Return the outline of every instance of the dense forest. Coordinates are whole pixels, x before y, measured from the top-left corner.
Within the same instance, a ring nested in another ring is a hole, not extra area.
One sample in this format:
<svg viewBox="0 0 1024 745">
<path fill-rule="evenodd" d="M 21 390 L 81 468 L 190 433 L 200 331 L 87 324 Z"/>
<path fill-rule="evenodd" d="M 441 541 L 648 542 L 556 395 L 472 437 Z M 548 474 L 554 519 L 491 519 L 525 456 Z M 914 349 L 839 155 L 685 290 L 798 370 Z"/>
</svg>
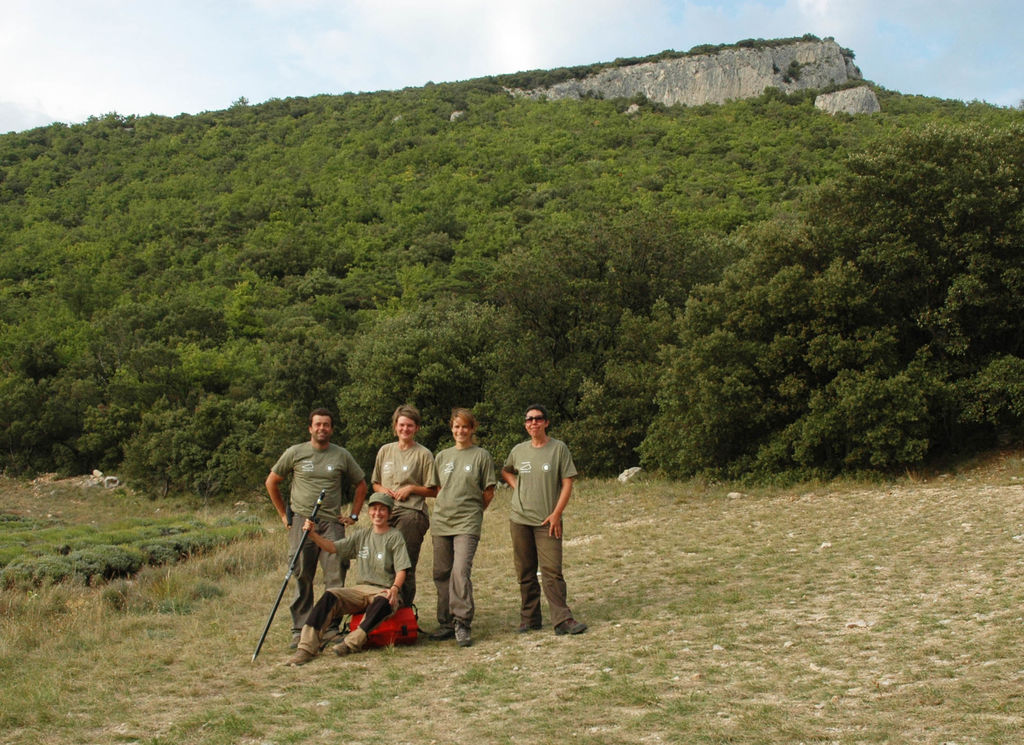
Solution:
<svg viewBox="0 0 1024 745">
<path fill-rule="evenodd" d="M 690 108 L 656 106 L 644 100 L 533 101 L 509 96 L 497 78 L 389 92 L 236 103 L 226 110 L 174 117 L 109 115 L 0 136 L 0 468 L 12 475 L 113 471 L 153 493 L 190 492 L 208 498 L 258 486 L 283 446 L 306 438 L 307 411 L 324 404 L 337 412 L 336 436 L 367 468 L 377 447 L 389 439 L 390 412 L 400 403 L 415 403 L 425 414 L 420 440 L 433 450 L 447 443 L 450 407 L 471 406 L 482 420 L 479 440 L 500 460 L 523 435 L 522 407 L 538 400 L 552 409 L 555 435 L 569 441 L 581 472 L 597 477 L 635 464 L 674 477 L 777 479 L 914 468 L 1018 439 L 1024 425 L 1024 112 L 878 91 L 882 114 L 832 117 L 814 108 L 812 92 Z"/>
</svg>

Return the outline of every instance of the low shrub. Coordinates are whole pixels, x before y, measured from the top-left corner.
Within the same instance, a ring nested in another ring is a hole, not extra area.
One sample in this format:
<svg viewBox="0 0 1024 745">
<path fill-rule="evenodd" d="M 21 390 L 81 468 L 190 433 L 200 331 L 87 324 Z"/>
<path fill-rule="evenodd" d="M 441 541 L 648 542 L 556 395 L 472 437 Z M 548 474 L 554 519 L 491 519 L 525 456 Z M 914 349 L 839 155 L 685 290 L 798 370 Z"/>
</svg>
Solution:
<svg viewBox="0 0 1024 745">
<path fill-rule="evenodd" d="M 89 536 L 83 548 L 78 541 L 60 541 L 61 533 L 55 530 L 50 543 L 35 546 L 30 554 L 25 546 L 17 546 L 10 553 L 20 550 L 20 555 L 10 559 L 0 572 L 0 586 L 25 588 L 69 581 L 76 581 L 88 586 L 103 581 L 132 576 L 144 566 L 158 566 L 175 563 L 231 543 L 260 534 L 263 528 L 254 519 L 228 520 L 219 519 L 213 528 L 196 522 L 172 525 L 140 525 L 136 531 L 122 525 L 106 535 L 101 531 Z M 107 537 L 108 543 L 92 543 L 102 537 Z M 109 601 L 116 606 L 119 601 L 112 595 Z"/>
</svg>

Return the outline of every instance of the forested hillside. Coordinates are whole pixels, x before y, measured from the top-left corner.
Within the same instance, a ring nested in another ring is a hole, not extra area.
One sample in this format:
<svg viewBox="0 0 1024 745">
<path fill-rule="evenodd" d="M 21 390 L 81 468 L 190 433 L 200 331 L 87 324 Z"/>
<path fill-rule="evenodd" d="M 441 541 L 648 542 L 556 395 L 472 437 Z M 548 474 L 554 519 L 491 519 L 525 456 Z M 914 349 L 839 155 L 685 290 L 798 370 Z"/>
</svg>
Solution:
<svg viewBox="0 0 1024 745">
<path fill-rule="evenodd" d="M 813 93 L 693 108 L 666 108 L 643 101 L 534 101 L 511 98 L 494 79 L 392 92 L 280 100 L 191 116 L 106 117 L 0 136 L 0 440 L 6 473 L 114 471 L 153 491 L 190 491 L 208 497 L 258 485 L 283 446 L 304 438 L 307 410 L 325 404 L 339 413 L 335 436 L 368 467 L 397 403 L 414 402 L 426 415 L 421 440 L 432 449 L 446 442 L 449 408 L 470 405 L 482 419 L 481 439 L 499 460 L 522 435 L 522 407 L 535 400 L 551 405 L 557 435 L 570 442 L 581 471 L 596 476 L 637 464 L 672 475 L 778 476 L 912 467 L 1021 436 L 1024 419 L 1024 113 L 881 92 L 882 115 L 831 117 L 813 108 Z"/>
</svg>

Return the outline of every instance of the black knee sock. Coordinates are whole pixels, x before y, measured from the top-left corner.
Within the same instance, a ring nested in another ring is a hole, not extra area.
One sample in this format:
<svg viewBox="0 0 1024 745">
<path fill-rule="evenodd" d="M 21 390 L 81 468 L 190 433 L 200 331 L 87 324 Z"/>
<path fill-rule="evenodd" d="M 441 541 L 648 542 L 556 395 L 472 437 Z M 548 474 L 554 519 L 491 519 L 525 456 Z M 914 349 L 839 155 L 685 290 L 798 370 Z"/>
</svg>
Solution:
<svg viewBox="0 0 1024 745">
<path fill-rule="evenodd" d="M 324 626 L 333 615 L 333 611 L 338 601 L 337 597 L 333 594 L 329 592 L 325 592 L 314 606 L 306 620 L 306 624 L 313 627 L 318 630 L 322 630 Z"/>
<path fill-rule="evenodd" d="M 378 595 L 371 603 L 366 610 L 363 618 L 359 626 L 367 633 L 371 631 L 391 614 L 391 606 L 387 598 Z"/>
</svg>

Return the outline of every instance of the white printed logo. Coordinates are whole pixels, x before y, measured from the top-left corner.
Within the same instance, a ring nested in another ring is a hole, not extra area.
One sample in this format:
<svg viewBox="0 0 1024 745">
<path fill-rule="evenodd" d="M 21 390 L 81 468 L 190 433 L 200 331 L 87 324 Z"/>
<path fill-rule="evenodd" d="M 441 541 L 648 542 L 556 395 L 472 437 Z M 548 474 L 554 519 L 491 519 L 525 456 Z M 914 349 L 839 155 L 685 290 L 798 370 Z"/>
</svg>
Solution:
<svg viewBox="0 0 1024 745">
<path fill-rule="evenodd" d="M 393 469 L 393 463 L 391 462 L 384 462 L 382 470 L 386 473 L 390 473 Z"/>
<path fill-rule="evenodd" d="M 454 470 L 454 464 L 450 462 L 444 465 L 443 470 L 443 474 L 451 474 Z"/>
<path fill-rule="evenodd" d="M 466 472 L 470 472 L 471 470 L 471 465 L 467 465 L 463 468 Z"/>
<path fill-rule="evenodd" d="M 550 470 L 550 464 L 546 463 L 543 466 L 543 470 L 546 472 Z"/>
<path fill-rule="evenodd" d="M 519 473 L 528 473 L 532 472 L 532 463 L 529 461 L 524 461 L 519 468 Z"/>
<path fill-rule="evenodd" d="M 311 461 L 304 461 L 301 465 L 300 472 L 312 472 L 315 470 L 314 465 Z"/>
</svg>

